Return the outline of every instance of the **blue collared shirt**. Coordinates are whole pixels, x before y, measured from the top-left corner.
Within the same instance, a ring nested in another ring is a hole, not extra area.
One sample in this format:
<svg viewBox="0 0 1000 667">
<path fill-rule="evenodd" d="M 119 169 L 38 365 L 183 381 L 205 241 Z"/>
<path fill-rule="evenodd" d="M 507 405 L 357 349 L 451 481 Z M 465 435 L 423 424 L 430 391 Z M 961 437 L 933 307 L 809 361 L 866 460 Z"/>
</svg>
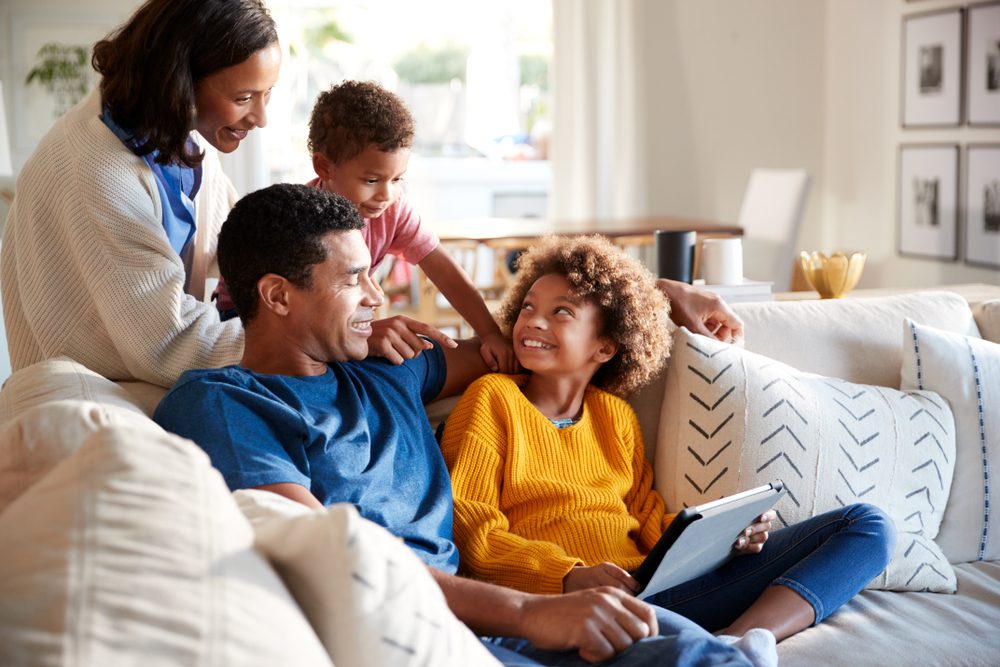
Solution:
<svg viewBox="0 0 1000 667">
<path fill-rule="evenodd" d="M 154 174 L 162 205 L 162 224 L 171 246 L 179 256 L 186 257 L 185 249 L 193 238 L 196 230 L 194 199 L 201 185 L 202 173 L 201 166 L 190 168 L 183 164 L 173 164 L 163 165 L 156 163 L 155 159 L 160 152 L 154 151 L 142 157 Z M 113 119 L 109 109 L 105 104 L 101 118 L 105 124 L 126 147 L 135 152 L 142 142 L 130 131 L 120 127 Z"/>
</svg>

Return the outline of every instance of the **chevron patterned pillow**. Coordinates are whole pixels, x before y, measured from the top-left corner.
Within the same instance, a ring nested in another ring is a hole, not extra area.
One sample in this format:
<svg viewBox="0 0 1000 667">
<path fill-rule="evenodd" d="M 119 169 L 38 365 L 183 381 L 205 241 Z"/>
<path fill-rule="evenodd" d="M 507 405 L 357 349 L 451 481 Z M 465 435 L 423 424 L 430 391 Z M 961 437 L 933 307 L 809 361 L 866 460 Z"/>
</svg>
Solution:
<svg viewBox="0 0 1000 667">
<path fill-rule="evenodd" d="M 955 429 L 950 405 L 937 394 L 925 391 L 905 392 L 802 372 L 777 361 L 679 329 L 668 369 L 655 460 L 656 485 L 672 511 L 780 479 L 789 492 L 776 506 L 779 526 L 789 525 L 819 513 L 855 502 L 868 502 L 880 507 L 894 519 L 898 533 L 896 550 L 888 568 L 867 587 L 879 589 L 955 592 L 955 572 L 933 539 L 937 534 L 949 493 L 955 458 Z"/>
</svg>

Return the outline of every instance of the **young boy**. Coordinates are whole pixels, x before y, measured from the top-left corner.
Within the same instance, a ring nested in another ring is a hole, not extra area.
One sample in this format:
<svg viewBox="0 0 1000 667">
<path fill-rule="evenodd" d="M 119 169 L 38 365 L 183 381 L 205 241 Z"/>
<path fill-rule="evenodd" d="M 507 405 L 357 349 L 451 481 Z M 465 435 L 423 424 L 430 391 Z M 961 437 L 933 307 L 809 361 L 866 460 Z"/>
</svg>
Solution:
<svg viewBox="0 0 1000 667">
<path fill-rule="evenodd" d="M 472 327 L 482 342 L 481 353 L 488 367 L 506 372 L 515 370 L 513 351 L 469 278 L 453 258 L 441 247 L 437 238 L 423 226 L 402 192 L 402 183 L 409 159 L 414 135 L 414 124 L 411 114 L 398 96 L 372 82 L 346 81 L 319 95 L 310 118 L 309 145 L 317 178 L 308 184 L 342 195 L 355 204 L 365 221 L 363 234 L 372 256 L 372 266 L 376 267 L 389 253 L 419 267 Z M 392 359 L 396 353 L 407 359 L 431 344 L 415 336 L 428 331 L 407 318 L 397 317 L 375 323 L 370 346 L 373 352 Z"/>
<path fill-rule="evenodd" d="M 308 144 L 317 177 L 307 184 L 344 196 L 356 206 L 365 224 L 362 232 L 370 252 L 373 271 L 389 253 L 418 266 L 475 331 L 481 342 L 480 352 L 487 366 L 495 371 L 512 372 L 517 369 L 510 342 L 505 338 L 467 274 L 441 246 L 436 236 L 424 227 L 402 193 L 402 181 L 407 168 L 414 135 L 414 120 L 399 96 L 372 82 L 344 81 L 319 95 L 311 113 Z M 425 336 L 450 346 L 455 344 L 450 338 L 431 326 L 403 316 L 396 316 L 374 322 L 369 343 L 370 353 L 400 363 L 431 347 Z M 222 282 L 218 302 L 219 311 L 231 312 L 232 305 Z"/>
<path fill-rule="evenodd" d="M 441 448 L 451 474 L 454 498 L 454 535 L 466 574 L 529 592 L 559 593 L 608 585 L 634 594 L 639 586 L 629 572 L 637 568 L 672 519 L 655 489 L 635 413 L 623 398 L 647 382 L 661 367 L 668 353 L 667 304 L 648 271 L 599 236 L 564 240 L 549 238 L 527 252 L 519 261 L 517 277 L 498 316 L 512 332 L 513 350 L 527 375 L 487 375 L 472 383 L 446 422 Z M 735 559 L 711 573 L 653 596 L 649 602 L 682 614 L 710 630 L 732 634 L 756 664 L 773 664 L 774 642 L 819 621 L 864 587 L 886 564 L 892 547 L 892 524 L 878 508 L 856 504 L 773 533 L 764 552 L 773 512 L 765 513 L 736 539 L 735 549 L 751 556 Z"/>
</svg>

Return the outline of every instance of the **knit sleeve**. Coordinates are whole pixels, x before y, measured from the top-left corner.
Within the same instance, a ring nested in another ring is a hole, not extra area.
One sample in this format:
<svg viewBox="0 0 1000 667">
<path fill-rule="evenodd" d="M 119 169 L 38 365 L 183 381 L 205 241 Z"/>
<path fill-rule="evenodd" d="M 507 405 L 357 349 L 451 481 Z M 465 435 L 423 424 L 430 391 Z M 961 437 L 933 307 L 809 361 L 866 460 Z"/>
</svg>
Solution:
<svg viewBox="0 0 1000 667">
<path fill-rule="evenodd" d="M 124 190 L 100 178 L 82 204 L 90 229 L 81 232 L 76 242 L 81 250 L 78 256 L 80 272 L 90 284 L 90 291 L 101 321 L 123 364 L 134 378 L 169 387 L 188 368 L 221 366 L 238 361 L 242 348 L 242 329 L 238 321 L 221 322 L 213 306 L 198 300 L 185 292 L 185 266 L 166 241 L 154 200 L 137 194 L 136 189 Z M 220 209 L 229 199 L 224 180 L 205 180 L 215 186 L 202 189 L 197 196 L 218 200 Z M 217 221 L 198 220 L 199 224 L 217 226 Z"/>
<path fill-rule="evenodd" d="M 454 534 L 461 558 L 461 569 L 473 577 L 531 593 L 563 593 L 563 578 L 575 566 L 584 564 L 579 559 L 569 556 L 557 545 L 549 541 L 529 540 L 511 532 L 509 520 L 500 507 L 504 478 L 507 439 L 503 425 L 506 420 L 499 413 L 504 410 L 502 399 L 483 390 L 483 378 L 469 388 L 449 417 L 442 442 L 442 450 L 451 475 L 454 498 Z"/>
<path fill-rule="evenodd" d="M 625 499 L 628 510 L 639 522 L 638 543 L 643 552 L 647 552 L 655 545 L 672 516 L 665 515 L 665 504 L 663 498 L 653 487 L 653 468 L 646 458 L 642 435 L 635 413 L 629 408 L 627 412 L 629 418 L 623 433 L 626 442 L 632 441 L 633 483 Z"/>
</svg>

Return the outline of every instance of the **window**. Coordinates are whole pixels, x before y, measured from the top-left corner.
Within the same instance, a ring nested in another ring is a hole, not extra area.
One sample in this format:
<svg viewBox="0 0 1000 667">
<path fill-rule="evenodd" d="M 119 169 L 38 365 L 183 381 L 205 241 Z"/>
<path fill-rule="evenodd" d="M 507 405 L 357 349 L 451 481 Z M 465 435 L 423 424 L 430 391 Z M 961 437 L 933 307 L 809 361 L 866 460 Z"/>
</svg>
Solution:
<svg viewBox="0 0 1000 667">
<path fill-rule="evenodd" d="M 317 94 L 344 79 L 374 80 L 403 97 L 416 121 L 416 135 L 407 188 L 435 187 L 436 173 L 455 175 L 455 163 L 493 166 L 485 169 L 518 170 L 514 164 L 546 160 L 550 110 L 548 76 L 552 48 L 550 3 L 533 0 L 510 0 L 502 3 L 479 0 L 342 0 L 333 7 L 318 0 L 272 0 L 270 4 L 286 54 L 281 77 L 269 107 L 265 151 L 271 181 L 302 182 L 314 177 L 307 148 L 308 118 Z M 511 196 L 548 193 L 547 164 L 541 178 L 527 177 L 538 186 L 490 193 L 490 200 L 509 202 Z M 508 176 L 483 176 L 485 180 L 500 183 L 511 180 Z M 480 215 L 484 212 L 467 208 L 463 215 Z M 437 201 L 432 194 L 424 193 L 426 202 Z M 416 206 L 416 193 L 409 193 Z"/>
</svg>

